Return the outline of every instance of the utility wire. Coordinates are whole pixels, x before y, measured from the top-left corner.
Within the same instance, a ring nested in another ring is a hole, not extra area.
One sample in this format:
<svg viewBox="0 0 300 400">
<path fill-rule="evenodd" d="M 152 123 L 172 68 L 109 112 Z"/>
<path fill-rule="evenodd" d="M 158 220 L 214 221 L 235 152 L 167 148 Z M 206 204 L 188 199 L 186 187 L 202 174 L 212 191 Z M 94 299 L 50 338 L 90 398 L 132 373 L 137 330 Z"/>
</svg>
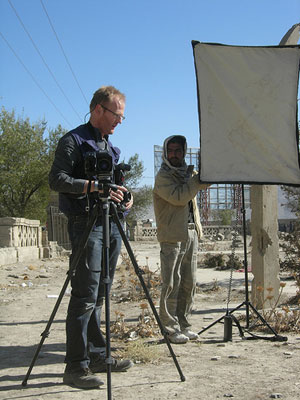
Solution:
<svg viewBox="0 0 300 400">
<path fill-rule="evenodd" d="M 43 93 L 56 110 L 67 123 L 71 128 L 72 126 L 70 123 L 61 112 L 57 107 L 55 104 L 44 90 L 37 81 L 33 75 L 26 66 L 17 54 L 9 43 L 1 32 L 0 33 L 0 34 L 2 38 L 18 60 L 30 76 L 38 87 Z"/>
<path fill-rule="evenodd" d="M 10 5 L 20 22 L 24 30 L 28 36 L 34 47 L 37 52 L 42 60 L 48 71 L 54 80 L 56 84 L 69 104 L 78 117 L 81 122 L 82 122 L 82 120 L 80 116 L 75 109 L 62 88 L 59 84 L 57 80 L 52 72 L 46 62 L 32 38 L 22 21 L 16 10 L 11 2 L 11 0 L 8 0 L 8 1 Z"/>
<path fill-rule="evenodd" d="M 48 14 L 48 13 L 43 2 L 43 0 L 40 0 L 40 2 L 48 19 L 50 25 L 56 38 L 59 45 L 67 63 L 75 80 L 80 91 L 87 105 L 89 105 L 89 104 L 84 94 L 83 90 L 82 90 L 75 74 L 68 59 L 61 43 L 56 32 Z"/>
</svg>

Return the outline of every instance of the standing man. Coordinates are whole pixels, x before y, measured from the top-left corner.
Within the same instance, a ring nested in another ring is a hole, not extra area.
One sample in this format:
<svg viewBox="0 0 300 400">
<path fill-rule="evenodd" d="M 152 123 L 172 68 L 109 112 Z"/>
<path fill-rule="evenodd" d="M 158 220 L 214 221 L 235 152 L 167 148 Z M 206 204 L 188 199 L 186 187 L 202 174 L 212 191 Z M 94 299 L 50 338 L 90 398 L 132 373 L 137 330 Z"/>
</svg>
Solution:
<svg viewBox="0 0 300 400">
<path fill-rule="evenodd" d="M 200 184 L 198 174 L 192 170 L 192 166 L 187 166 L 184 160 L 187 149 L 187 144 L 184 136 L 176 135 L 165 139 L 163 147 L 163 161 L 160 169 L 156 177 L 153 193 L 154 205 L 157 227 L 157 236 L 161 249 L 160 253 L 162 285 L 160 301 L 160 317 L 166 331 L 169 335 L 169 340 L 173 343 L 185 343 L 189 340 L 196 340 L 199 336 L 191 330 L 188 318 L 191 311 L 196 285 L 196 276 L 198 241 L 202 234 L 199 212 L 197 206 L 196 195 L 199 190 L 204 189 L 209 185 Z"/>
<path fill-rule="evenodd" d="M 90 104 L 90 118 L 89 122 L 70 131 L 60 139 L 56 150 L 55 157 L 49 176 L 49 183 L 51 188 L 59 193 L 59 209 L 68 217 L 68 230 L 73 252 L 77 249 L 82 235 L 85 230 L 92 208 L 99 199 L 97 176 L 90 180 L 85 171 L 85 160 L 87 153 L 96 152 L 100 149 L 108 151 L 115 165 L 119 162 L 120 150 L 112 145 L 108 137 L 113 134 L 116 127 L 124 120 L 125 96 L 115 88 L 110 85 L 99 89 L 95 92 Z M 75 270 L 75 274 L 71 279 L 72 290 L 68 310 L 66 322 L 66 366 L 63 379 L 64 383 L 81 388 L 90 388 L 97 387 L 105 383 L 93 373 L 106 371 L 105 354 L 105 340 L 100 330 L 101 312 L 105 291 L 105 286 L 101 275 L 103 240 L 103 228 L 100 214 L 90 234 L 85 248 Z M 121 237 L 116 224 L 110 220 L 110 233 L 109 266 L 111 281 L 113 278 L 121 246 Z M 113 359 L 111 367 L 112 372 L 125 371 L 133 365 L 129 359 L 121 361 Z M 110 199 L 116 203 L 120 203 L 123 199 L 123 194 L 127 191 L 125 187 L 119 185 L 116 191 L 110 190 Z M 131 199 L 125 206 L 128 211 L 132 205 Z"/>
</svg>

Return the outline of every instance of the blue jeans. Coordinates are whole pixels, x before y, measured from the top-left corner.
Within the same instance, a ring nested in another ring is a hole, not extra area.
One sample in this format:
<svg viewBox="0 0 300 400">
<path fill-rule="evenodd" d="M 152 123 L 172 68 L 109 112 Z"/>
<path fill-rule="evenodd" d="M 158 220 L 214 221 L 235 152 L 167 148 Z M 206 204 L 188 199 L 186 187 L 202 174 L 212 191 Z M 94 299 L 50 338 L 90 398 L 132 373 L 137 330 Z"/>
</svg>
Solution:
<svg viewBox="0 0 300 400">
<path fill-rule="evenodd" d="M 101 221 L 97 221 L 90 234 L 85 248 L 76 268 L 75 274 L 71 279 L 71 284 L 72 290 L 68 310 L 66 322 L 66 358 L 67 368 L 71 370 L 88 367 L 90 361 L 90 357 L 97 355 L 104 357 L 103 351 L 105 346 L 105 340 L 100 330 L 101 316 L 101 310 L 105 294 L 105 285 L 103 282 L 102 269 L 103 229 Z M 110 236 L 109 265 L 110 277 L 112 283 L 117 262 L 121 247 L 121 236 L 117 226 L 114 222 L 110 221 Z M 68 229 L 73 251 L 77 250 L 78 244 L 87 224 L 87 217 L 69 217 Z"/>
</svg>

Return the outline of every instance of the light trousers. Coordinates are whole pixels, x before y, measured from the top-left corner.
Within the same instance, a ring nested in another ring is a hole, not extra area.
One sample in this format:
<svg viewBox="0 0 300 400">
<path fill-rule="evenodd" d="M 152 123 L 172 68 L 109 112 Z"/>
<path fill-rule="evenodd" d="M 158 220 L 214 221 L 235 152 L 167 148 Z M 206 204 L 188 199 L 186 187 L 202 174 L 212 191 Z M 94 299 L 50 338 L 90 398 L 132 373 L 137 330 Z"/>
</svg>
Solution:
<svg viewBox="0 0 300 400">
<path fill-rule="evenodd" d="M 197 256 L 198 246 L 198 236 L 195 229 L 188 229 L 188 240 L 185 242 L 170 243 L 164 242 L 160 242 L 161 252 L 160 250 L 161 269 L 162 287 L 160 301 L 160 319 L 166 331 L 171 333 L 179 332 L 191 326 L 188 320 L 192 308 L 196 285 Z"/>
</svg>

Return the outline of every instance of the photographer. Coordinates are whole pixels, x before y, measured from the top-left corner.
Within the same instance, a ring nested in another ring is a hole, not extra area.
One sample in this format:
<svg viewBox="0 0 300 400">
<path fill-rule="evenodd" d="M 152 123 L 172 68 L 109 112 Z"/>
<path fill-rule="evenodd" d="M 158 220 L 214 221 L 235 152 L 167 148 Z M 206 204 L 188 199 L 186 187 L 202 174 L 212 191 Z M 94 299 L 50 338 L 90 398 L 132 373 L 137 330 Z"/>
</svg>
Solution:
<svg viewBox="0 0 300 400">
<path fill-rule="evenodd" d="M 196 197 L 198 191 L 210 185 L 200 184 L 198 174 L 192 170 L 191 166 L 187 166 L 184 160 L 187 149 L 187 145 L 185 137 L 178 135 L 165 139 L 163 147 L 163 162 L 155 180 L 155 184 L 153 192 L 154 208 L 157 226 L 157 236 L 161 249 L 160 253 L 162 285 L 160 301 L 160 317 L 166 331 L 169 335 L 169 340 L 173 343 L 185 343 L 189 340 L 194 340 L 198 338 L 197 334 L 190 330 L 190 324 L 188 320 L 192 307 L 196 284 L 198 238 L 201 238 L 202 231 Z"/>
<path fill-rule="evenodd" d="M 95 92 L 90 104 L 90 118 L 89 122 L 70 131 L 60 139 L 56 150 L 55 157 L 49 176 L 49 183 L 51 188 L 59 193 L 59 209 L 68 217 L 68 229 L 73 251 L 76 249 L 89 220 L 90 212 L 98 198 L 98 186 L 97 175 L 93 178 L 86 176 L 85 161 L 88 154 L 99 152 L 99 149 L 106 149 L 115 165 L 119 162 L 120 150 L 109 141 L 108 136 L 113 134 L 115 129 L 124 119 L 125 96 L 112 86 L 106 86 L 99 89 Z M 81 388 L 92 388 L 103 384 L 102 380 L 93 373 L 106 371 L 105 354 L 105 340 L 100 330 L 101 312 L 105 291 L 105 286 L 101 275 L 103 240 L 103 228 L 100 214 L 88 238 L 87 244 L 77 265 L 74 276 L 70 279 L 72 289 L 66 321 L 66 366 L 63 380 L 65 384 L 74 385 Z M 116 224 L 110 220 L 110 233 L 109 266 L 111 281 L 114 273 L 121 247 L 121 237 Z M 117 186 L 116 190 L 109 189 L 109 198 L 117 204 L 123 202 L 124 194 L 128 191 L 122 186 Z M 115 372 L 125 371 L 133 365 L 130 360 L 113 360 L 110 371 Z M 134 200 L 130 199 L 124 206 L 125 212 L 131 208 Z"/>
</svg>

